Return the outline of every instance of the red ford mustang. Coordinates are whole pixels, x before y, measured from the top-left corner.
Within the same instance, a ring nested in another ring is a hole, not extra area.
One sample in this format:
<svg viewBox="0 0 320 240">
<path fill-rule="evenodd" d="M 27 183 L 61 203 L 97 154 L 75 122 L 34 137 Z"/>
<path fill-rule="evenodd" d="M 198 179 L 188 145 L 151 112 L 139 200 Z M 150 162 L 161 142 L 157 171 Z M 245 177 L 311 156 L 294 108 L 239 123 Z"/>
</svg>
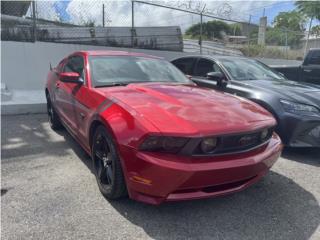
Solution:
<svg viewBox="0 0 320 240">
<path fill-rule="evenodd" d="M 275 162 L 281 153 L 282 147 L 279 137 L 272 131 L 276 123 L 274 119 L 266 110 L 247 100 L 224 93 L 198 87 L 190 81 L 170 63 L 156 57 L 142 54 L 116 51 L 81 51 L 73 54 L 62 60 L 57 67 L 49 72 L 45 91 L 50 125 L 53 129 L 57 129 L 63 125 L 92 157 L 95 174 L 100 191 L 107 199 L 116 199 L 127 194 L 133 199 L 152 204 L 159 204 L 165 201 L 171 201 L 211 197 L 239 191 L 259 180 Z"/>
</svg>

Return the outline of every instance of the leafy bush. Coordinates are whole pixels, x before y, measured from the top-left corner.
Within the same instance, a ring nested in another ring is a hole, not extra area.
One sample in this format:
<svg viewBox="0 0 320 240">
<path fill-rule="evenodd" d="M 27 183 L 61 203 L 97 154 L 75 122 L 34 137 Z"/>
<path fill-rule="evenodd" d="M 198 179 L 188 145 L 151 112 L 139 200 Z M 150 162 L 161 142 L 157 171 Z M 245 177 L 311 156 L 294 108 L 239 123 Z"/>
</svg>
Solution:
<svg viewBox="0 0 320 240">
<path fill-rule="evenodd" d="M 293 51 L 289 50 L 287 51 L 274 47 L 274 48 L 261 45 L 252 45 L 248 46 L 248 45 L 243 47 L 239 50 L 246 56 L 251 57 L 259 57 L 270 58 L 287 59 L 291 59 L 295 60 L 299 58 L 301 58 L 301 54 L 298 52 Z"/>
</svg>

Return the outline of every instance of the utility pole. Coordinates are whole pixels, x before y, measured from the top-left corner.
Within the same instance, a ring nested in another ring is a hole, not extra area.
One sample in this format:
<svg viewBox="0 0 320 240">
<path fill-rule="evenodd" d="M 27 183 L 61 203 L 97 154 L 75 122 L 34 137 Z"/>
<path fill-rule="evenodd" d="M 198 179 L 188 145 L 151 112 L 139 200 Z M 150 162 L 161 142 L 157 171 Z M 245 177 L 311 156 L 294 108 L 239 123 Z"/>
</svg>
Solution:
<svg viewBox="0 0 320 240">
<path fill-rule="evenodd" d="M 36 23 L 36 1 L 34 0 L 32 2 L 32 10 L 33 26 L 33 42 L 36 42 L 37 38 L 37 34 Z"/>
<path fill-rule="evenodd" d="M 312 16 L 310 20 L 309 27 L 307 36 L 304 52 L 304 56 L 306 56 L 307 49 L 308 45 L 309 38 L 311 29 L 313 18 Z"/>
<path fill-rule="evenodd" d="M 105 26 L 105 6 L 106 5 L 102 4 L 102 24 L 104 28 Z"/>
</svg>

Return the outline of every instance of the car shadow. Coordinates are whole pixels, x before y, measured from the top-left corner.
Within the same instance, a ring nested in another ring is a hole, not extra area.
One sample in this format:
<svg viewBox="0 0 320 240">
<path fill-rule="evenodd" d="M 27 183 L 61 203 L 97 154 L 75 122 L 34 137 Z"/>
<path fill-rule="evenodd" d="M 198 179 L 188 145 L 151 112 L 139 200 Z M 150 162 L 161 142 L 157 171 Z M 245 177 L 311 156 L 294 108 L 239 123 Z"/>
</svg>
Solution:
<svg viewBox="0 0 320 240">
<path fill-rule="evenodd" d="M 320 224 L 320 208 L 318 203 L 314 196 L 310 193 L 291 180 L 277 173 L 271 171 L 263 180 L 245 191 L 228 196 L 212 199 L 189 201 L 184 202 L 168 203 L 158 206 L 152 206 L 126 199 L 119 201 L 110 201 L 111 205 L 125 218 L 133 224 L 143 228 L 146 233 L 152 238 L 157 239 L 291 239 L 309 239 Z"/>
<path fill-rule="evenodd" d="M 282 153 L 282 157 L 286 159 L 294 161 L 305 164 L 309 164 L 315 166 L 320 167 L 320 148 L 293 148 L 285 147 Z"/>
<path fill-rule="evenodd" d="M 68 144 L 68 145 L 73 151 L 77 156 L 90 171 L 93 175 L 94 173 L 94 171 L 92 162 L 91 157 L 87 153 L 79 144 L 68 132 L 66 129 L 62 129 L 60 130 L 55 132 L 64 138 L 64 139 Z"/>
</svg>

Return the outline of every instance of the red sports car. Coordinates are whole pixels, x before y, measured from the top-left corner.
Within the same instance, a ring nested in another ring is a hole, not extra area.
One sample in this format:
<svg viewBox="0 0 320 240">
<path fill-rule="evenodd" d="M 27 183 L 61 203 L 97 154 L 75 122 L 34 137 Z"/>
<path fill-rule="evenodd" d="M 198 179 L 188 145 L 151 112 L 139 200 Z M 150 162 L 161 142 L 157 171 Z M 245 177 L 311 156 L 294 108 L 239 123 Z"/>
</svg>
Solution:
<svg viewBox="0 0 320 240">
<path fill-rule="evenodd" d="M 50 125 L 54 130 L 64 126 L 92 158 L 93 166 L 100 191 L 107 199 L 116 199 L 127 194 L 133 199 L 152 204 L 159 204 L 165 201 L 171 201 L 204 198 L 227 194 L 241 190 L 259 180 L 277 160 L 282 150 L 281 140 L 273 131 L 276 122 L 272 115 L 261 107 L 245 99 L 225 93 L 198 87 L 170 63 L 157 57 L 142 54 L 117 51 L 81 51 L 72 54 L 61 61 L 58 66 L 49 72 L 45 91 Z"/>
</svg>

